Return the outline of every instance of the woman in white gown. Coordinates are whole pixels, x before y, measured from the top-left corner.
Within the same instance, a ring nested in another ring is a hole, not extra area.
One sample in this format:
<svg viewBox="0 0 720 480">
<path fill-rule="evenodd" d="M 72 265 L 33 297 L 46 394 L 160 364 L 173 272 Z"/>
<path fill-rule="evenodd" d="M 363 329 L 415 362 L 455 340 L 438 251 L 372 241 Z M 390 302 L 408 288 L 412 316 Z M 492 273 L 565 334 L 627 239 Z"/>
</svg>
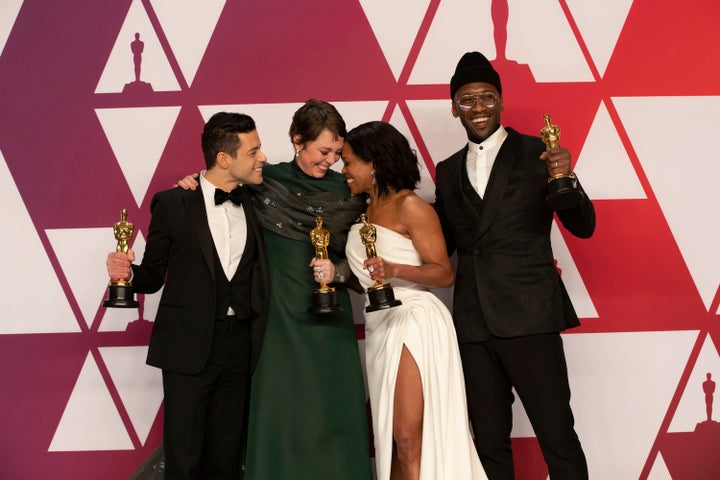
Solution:
<svg viewBox="0 0 720 480">
<path fill-rule="evenodd" d="M 345 249 L 351 268 L 366 289 L 379 280 L 388 279 L 402 305 L 365 314 L 367 371 L 374 432 L 377 479 L 470 480 L 487 479 L 475 450 L 469 429 L 463 375 L 456 337 L 450 313 L 445 306 L 428 288 L 451 286 L 454 279 L 439 221 L 432 207 L 413 192 L 420 178 L 417 160 L 405 137 L 387 122 L 368 122 L 348 132 L 343 149 L 344 173 L 353 194 L 367 194 L 369 198 L 367 216 L 376 229 L 375 257 L 368 259 L 359 231 L 362 224 L 353 225 Z"/>
</svg>

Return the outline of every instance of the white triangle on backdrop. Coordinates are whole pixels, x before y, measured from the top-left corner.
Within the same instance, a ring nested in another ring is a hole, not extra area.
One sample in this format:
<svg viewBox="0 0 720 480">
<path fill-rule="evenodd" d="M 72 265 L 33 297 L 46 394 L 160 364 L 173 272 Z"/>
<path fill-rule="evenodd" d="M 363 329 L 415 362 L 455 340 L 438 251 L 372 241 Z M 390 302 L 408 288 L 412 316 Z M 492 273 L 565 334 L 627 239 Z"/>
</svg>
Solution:
<svg viewBox="0 0 720 480">
<path fill-rule="evenodd" d="M 3 276 L 12 280 L 12 284 L 19 287 L 0 289 L 0 305 L 2 305 L 2 321 L 0 321 L 0 334 L 60 333 L 67 332 L 79 332 L 80 328 L 61 285 L 14 181 L 3 156 L 0 151 L 0 201 L 3 206 L 3 232 L 0 236 L 0 250 L 5 253 L 3 263 Z"/>
<path fill-rule="evenodd" d="M 689 96 L 685 97 L 612 97 L 618 113 L 674 237 L 705 306 L 709 309 L 720 283 L 720 229 L 714 215 L 720 202 L 718 187 L 718 159 L 714 153 L 717 136 L 720 129 L 720 96 Z M 668 122 L 669 112 L 682 112 L 684 118 L 692 120 L 683 122 Z"/>
<path fill-rule="evenodd" d="M 411 48 L 417 36 L 419 27 L 426 13 L 430 0 L 397 0 L 390 2 L 386 0 L 360 0 L 361 5 L 387 61 L 394 75 L 395 79 L 399 78 Z"/>
<path fill-rule="evenodd" d="M 508 0 L 509 10 L 507 41 L 507 57 L 522 64 L 528 64 L 537 82 L 590 82 L 594 79 L 573 32 L 558 0 Z"/>
<path fill-rule="evenodd" d="M 145 44 L 141 57 L 141 67 L 140 80 L 151 84 L 153 91 L 179 91 L 180 87 L 146 12 L 140 0 L 133 0 L 127 15 L 106 64 L 96 89 L 94 93 L 121 93 L 126 84 L 135 81 L 133 54 L 131 44 L 135 39 L 135 34 L 140 33 L 140 40 Z"/>
<path fill-rule="evenodd" d="M 707 380 L 706 374 L 710 372 L 711 378 L 716 384 L 720 384 L 720 356 L 709 334 L 705 340 L 689 379 L 682 393 L 681 398 L 667 432 L 694 432 L 697 424 L 706 420 L 705 397 L 702 384 Z M 720 406 L 715 402 L 712 419 L 716 421 L 720 418 Z M 720 388 L 716 388 L 715 398 L 720 397 Z"/>
<path fill-rule="evenodd" d="M 604 102 L 601 102 L 577 161 L 575 170 L 584 189 L 590 198 L 597 200 L 641 199 L 647 198 L 626 150 L 611 119 Z"/>
<path fill-rule="evenodd" d="M 580 31 L 584 41 L 602 78 L 603 76 L 627 17 L 634 0 L 611 0 L 600 2 L 595 2 L 584 0 L 567 0 L 567 4 Z"/>
<path fill-rule="evenodd" d="M 421 180 L 415 193 L 426 201 L 430 202 L 434 201 L 435 195 L 435 184 L 428 170 L 424 159 L 418 150 L 416 143 L 412 135 L 405 119 L 400 110 L 396 108 L 393 113 L 390 122 L 396 128 L 408 139 L 411 148 L 416 152 L 420 173 Z"/>
<path fill-rule="evenodd" d="M 105 347 L 99 349 L 110 375 L 140 440 L 144 444 L 156 418 L 163 399 L 162 376 L 160 370 L 145 364 L 148 348 L 143 346 L 129 346 L 127 347 Z"/>
<path fill-rule="evenodd" d="M 462 53 L 469 51 L 480 51 L 490 60 L 496 58 L 491 15 L 491 0 L 457 0 L 440 2 L 408 82 L 410 84 L 448 84 Z M 386 44 L 385 49 L 391 48 Z"/>
<path fill-rule="evenodd" d="M 130 450 L 134 448 L 131 440 L 97 366 L 91 354 L 88 354 L 48 449 L 49 452 L 74 451 L 122 450 Z"/>
<path fill-rule="evenodd" d="M 151 3 L 189 87 L 193 80 L 216 26 L 225 5 L 225 0 L 151 0 Z"/>
<path fill-rule="evenodd" d="M 557 260 L 557 265 L 561 270 L 561 277 L 569 295 L 579 318 L 598 318 L 598 315 L 588 291 L 559 229 L 557 221 L 553 221 L 551 232 L 551 238 L 552 248 L 554 256 Z"/>
<path fill-rule="evenodd" d="M 672 476 L 669 471 L 662 455 L 659 451 L 653 465 L 648 475 L 647 480 L 673 480 Z"/>
<path fill-rule="evenodd" d="M 332 102 L 344 119 L 348 131 L 359 125 L 370 121 L 381 120 L 384 113 L 388 105 L 388 100 L 381 100 L 379 101 L 354 101 Z"/>
<path fill-rule="evenodd" d="M 417 100 L 407 101 L 408 108 L 411 112 L 415 122 L 435 165 L 464 147 L 468 142 L 466 133 L 459 120 L 453 117 L 451 113 L 451 102 L 449 98 L 445 100 Z"/>
<path fill-rule="evenodd" d="M 1 56 L 8 38 L 12 29 L 20 9 L 23 3 L 23 0 L 3 0 L 0 4 L 0 56 Z"/>
<path fill-rule="evenodd" d="M 109 279 L 106 268 L 106 258 L 108 253 L 114 250 L 117 242 L 114 238 L 112 226 L 100 228 L 47 229 L 46 233 L 48 237 L 72 292 L 84 318 L 86 324 L 89 329 L 104 297 Z"/>
<path fill-rule="evenodd" d="M 590 473 L 597 479 L 639 478 L 647 457 L 637 452 L 650 452 L 698 334 L 698 331 L 671 331 L 667 332 L 634 332 L 626 333 L 562 334 L 572 395 L 571 403 L 579 436 L 586 454 Z M 523 410 L 521 402 L 515 402 L 514 408 L 513 437 L 535 437 Z"/>
<path fill-rule="evenodd" d="M 135 108 L 121 108 L 99 109 L 95 110 L 110 145 L 117 159 L 138 206 L 142 203 L 180 111 L 180 107 L 139 107 Z"/>
</svg>

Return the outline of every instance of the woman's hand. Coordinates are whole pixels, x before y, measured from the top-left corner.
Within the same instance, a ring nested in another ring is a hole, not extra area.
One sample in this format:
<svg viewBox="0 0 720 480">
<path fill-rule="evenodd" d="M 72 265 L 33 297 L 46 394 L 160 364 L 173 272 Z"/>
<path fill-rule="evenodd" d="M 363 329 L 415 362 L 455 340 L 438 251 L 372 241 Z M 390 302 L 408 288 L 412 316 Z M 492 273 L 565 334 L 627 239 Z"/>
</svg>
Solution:
<svg viewBox="0 0 720 480">
<path fill-rule="evenodd" d="M 326 284 L 334 282 L 336 270 L 334 264 L 328 259 L 319 259 L 314 257 L 311 261 L 309 265 L 313 270 L 314 280 L 321 284 Z"/>
</svg>

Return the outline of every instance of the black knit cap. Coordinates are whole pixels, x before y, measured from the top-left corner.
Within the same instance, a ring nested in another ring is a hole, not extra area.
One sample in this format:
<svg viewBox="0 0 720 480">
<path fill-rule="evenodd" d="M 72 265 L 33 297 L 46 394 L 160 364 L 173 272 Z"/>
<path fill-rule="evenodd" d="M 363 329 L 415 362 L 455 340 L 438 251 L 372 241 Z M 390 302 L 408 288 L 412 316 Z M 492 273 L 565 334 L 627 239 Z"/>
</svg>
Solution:
<svg viewBox="0 0 720 480">
<path fill-rule="evenodd" d="M 450 86 L 451 99 L 454 99 L 455 94 L 459 88 L 466 84 L 476 82 L 482 82 L 494 85 L 497 89 L 499 94 L 502 95 L 501 81 L 498 73 L 484 55 L 479 52 L 475 51 L 465 53 L 461 58 L 457 65 L 455 73 L 451 79 Z"/>
</svg>

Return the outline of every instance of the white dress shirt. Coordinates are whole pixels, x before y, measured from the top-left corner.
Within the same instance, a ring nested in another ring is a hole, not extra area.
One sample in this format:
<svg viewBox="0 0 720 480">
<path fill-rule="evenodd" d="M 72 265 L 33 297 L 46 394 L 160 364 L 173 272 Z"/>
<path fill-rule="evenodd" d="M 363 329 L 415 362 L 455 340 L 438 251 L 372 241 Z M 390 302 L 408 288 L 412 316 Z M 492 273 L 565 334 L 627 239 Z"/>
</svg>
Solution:
<svg viewBox="0 0 720 480">
<path fill-rule="evenodd" d="M 469 141 L 466 162 L 468 178 L 471 184 L 481 198 L 483 198 L 492 169 L 499 150 L 507 136 L 507 132 L 501 125 L 497 130 L 480 144 Z"/>
<path fill-rule="evenodd" d="M 228 200 L 219 205 L 215 205 L 214 194 L 217 187 L 207 180 L 204 175 L 205 171 L 200 173 L 199 180 L 203 195 L 210 230 L 218 257 L 228 280 L 232 279 L 238 266 L 246 244 L 248 234 L 245 213 L 243 207 Z M 228 314 L 233 315 L 233 310 L 229 309 Z"/>
</svg>

